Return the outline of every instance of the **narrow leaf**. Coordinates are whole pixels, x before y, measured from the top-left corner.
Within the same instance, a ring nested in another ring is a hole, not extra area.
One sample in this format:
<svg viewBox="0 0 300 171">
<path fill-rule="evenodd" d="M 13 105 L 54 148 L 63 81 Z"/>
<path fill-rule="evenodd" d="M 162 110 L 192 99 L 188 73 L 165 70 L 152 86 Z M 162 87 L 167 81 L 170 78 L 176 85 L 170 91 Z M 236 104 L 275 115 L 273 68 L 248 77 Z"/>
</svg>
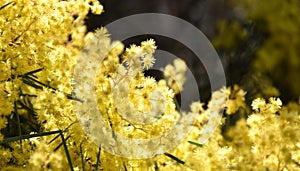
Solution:
<svg viewBox="0 0 300 171">
<path fill-rule="evenodd" d="M 98 166 L 101 162 L 100 157 L 101 152 L 101 148 L 100 146 L 97 154 L 96 170 L 97 171 L 98 170 Z"/>
<path fill-rule="evenodd" d="M 292 160 L 294 164 L 298 166 L 299 168 L 300 166 L 300 165 L 297 161 L 293 160 Z"/>
<path fill-rule="evenodd" d="M 17 103 L 15 100 L 14 105 L 14 112 L 16 115 L 17 120 L 18 124 L 18 133 L 20 137 L 22 135 L 21 131 L 22 133 L 21 128 L 20 118 L 17 108 Z M 21 152 L 22 150 L 22 139 L 19 140 L 20 144 Z"/>
<path fill-rule="evenodd" d="M 37 89 L 41 89 L 42 91 L 43 87 L 38 85 L 31 81 L 25 78 L 22 79 L 23 83 L 24 83 Z"/>
<path fill-rule="evenodd" d="M 52 151 L 56 152 L 63 144 L 64 143 L 61 143 Z M 66 141 L 72 136 L 67 136 L 69 137 L 65 138 L 65 142 Z"/>
<path fill-rule="evenodd" d="M 40 68 L 26 73 L 23 75 L 32 75 L 43 70 L 45 68 Z"/>
<path fill-rule="evenodd" d="M 123 162 L 123 166 L 125 170 L 125 171 L 129 171 L 128 170 L 126 166 L 125 162 Z"/>
<path fill-rule="evenodd" d="M 71 100 L 77 101 L 82 103 L 85 101 L 81 99 L 76 97 L 71 94 L 66 94 L 67 98 Z"/>
<path fill-rule="evenodd" d="M 188 143 L 195 145 L 199 147 L 203 147 L 203 145 L 192 141 L 188 141 Z"/>
<path fill-rule="evenodd" d="M 72 161 L 70 155 L 70 154 L 67 147 L 66 141 L 63 135 L 63 131 L 61 129 L 59 133 L 60 134 L 64 148 L 67 158 L 70 168 L 71 171 L 74 171 L 73 164 L 72 166 Z"/>
<path fill-rule="evenodd" d="M 13 0 L 12 2 L 8 2 L 8 3 L 0 7 L 0 10 L 4 9 L 4 8 L 13 3 L 14 6 L 15 2 Z"/>
<path fill-rule="evenodd" d="M 165 155 L 172 159 L 181 164 L 185 164 L 185 162 L 171 154 L 167 153 L 164 153 L 164 155 Z"/>
<path fill-rule="evenodd" d="M 46 136 L 54 134 L 57 134 L 61 132 L 59 131 L 52 131 L 50 132 L 46 132 L 34 134 L 28 134 L 14 137 L 6 138 L 1 142 L 0 143 L 1 144 L 5 144 L 11 142 L 17 141 L 19 140 L 28 139 L 36 137 Z"/>
<path fill-rule="evenodd" d="M 77 122 L 78 121 L 75 121 L 73 122 L 62 131 L 65 132 L 71 127 L 71 126 Z M 59 134 L 53 138 L 50 142 L 47 143 L 50 144 L 57 139 L 60 135 Z"/>
<path fill-rule="evenodd" d="M 83 152 L 82 147 L 82 142 L 80 145 L 80 149 L 82 164 L 82 171 L 85 171 L 85 161 Z"/>
<path fill-rule="evenodd" d="M 31 113 L 35 115 L 36 115 L 35 111 L 29 107 L 24 104 L 24 103 L 19 100 L 17 101 L 16 102 L 21 105 L 21 108 L 22 106 L 24 110 L 25 109 Z"/>
</svg>

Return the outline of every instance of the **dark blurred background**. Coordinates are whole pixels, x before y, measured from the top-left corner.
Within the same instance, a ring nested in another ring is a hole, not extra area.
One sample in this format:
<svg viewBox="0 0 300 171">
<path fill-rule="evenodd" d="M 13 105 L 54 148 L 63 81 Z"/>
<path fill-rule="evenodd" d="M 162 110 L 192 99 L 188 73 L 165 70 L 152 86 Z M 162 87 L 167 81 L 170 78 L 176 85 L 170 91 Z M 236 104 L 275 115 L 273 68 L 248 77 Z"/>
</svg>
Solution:
<svg viewBox="0 0 300 171">
<path fill-rule="evenodd" d="M 254 98 L 259 97 L 267 98 L 271 96 L 279 96 L 285 102 L 298 99 L 300 95 L 300 89 L 298 85 L 300 74 L 299 68 L 300 62 L 297 52 L 293 53 L 297 55 L 292 58 L 287 58 L 285 53 L 282 55 L 278 53 L 285 50 L 288 52 L 295 50 L 288 50 L 284 47 L 280 47 L 280 40 L 269 30 L 280 28 L 278 34 L 282 33 L 282 37 L 287 37 L 284 33 L 290 33 L 288 28 L 293 27 L 297 27 L 297 15 L 300 19 L 299 7 L 291 2 L 277 0 L 270 2 L 265 0 L 261 1 L 251 1 L 239 2 L 232 0 L 156 0 L 149 1 L 140 0 L 100 0 L 104 7 L 104 13 L 98 16 L 90 14 L 86 21 L 89 31 L 91 31 L 126 16 L 142 13 L 162 13 L 172 15 L 178 17 L 187 21 L 200 29 L 213 44 L 221 58 L 226 74 L 227 86 L 232 86 L 237 84 L 247 91 L 247 103 L 250 103 Z M 191 51 L 179 42 L 166 37 L 154 35 L 142 35 L 125 40 L 123 43 L 127 46 L 132 43 L 139 44 L 140 41 L 150 38 L 154 38 L 158 46 L 158 48 L 169 52 L 185 60 L 189 68 L 193 73 L 197 81 L 202 102 L 210 99 L 211 92 L 210 85 L 207 74 L 201 62 Z M 283 22 L 291 18 L 291 26 L 285 28 L 277 23 Z M 150 71 L 145 73 L 159 78 L 162 74 Z M 287 6 L 286 11 L 279 13 L 281 6 Z M 277 64 L 266 70 L 266 66 L 271 65 L 275 60 Z M 294 13 L 288 13 L 288 9 L 295 6 Z M 264 55 L 270 51 L 274 52 L 271 56 Z M 294 46 L 300 45 L 300 38 Z M 291 77 L 296 83 L 290 84 Z M 297 62 L 284 62 L 287 60 L 293 60 Z M 295 14 L 296 18 L 288 17 Z"/>
</svg>

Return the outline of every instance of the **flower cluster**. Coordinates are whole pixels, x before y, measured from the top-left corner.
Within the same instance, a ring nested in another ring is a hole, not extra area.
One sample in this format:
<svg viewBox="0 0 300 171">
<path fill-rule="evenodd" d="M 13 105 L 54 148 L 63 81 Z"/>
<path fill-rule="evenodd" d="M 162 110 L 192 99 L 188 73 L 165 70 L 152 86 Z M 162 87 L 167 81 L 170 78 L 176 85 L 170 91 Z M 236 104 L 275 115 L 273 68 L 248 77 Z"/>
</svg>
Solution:
<svg viewBox="0 0 300 171">
<path fill-rule="evenodd" d="M 103 9 L 97 0 L 74 0 L 62 1 L 30 0 L 10 1 L 6 0 L 0 3 L 0 111 L 0 170 L 87 170 L 281 170 L 299 170 L 300 160 L 299 129 L 300 119 L 299 115 L 300 104 L 291 103 L 284 107 L 279 98 L 271 97 L 267 103 L 263 98 L 255 99 L 252 103 L 253 112 L 241 119 L 229 129 L 225 131 L 218 125 L 226 122 L 222 114 L 227 113 L 226 117 L 236 115 L 240 109 L 247 108 L 245 101 L 245 92 L 237 86 L 213 92 L 211 99 L 207 105 L 199 101 L 190 105 L 191 111 L 181 113 L 175 109 L 174 95 L 182 92 L 187 66 L 182 60 L 176 59 L 172 65 L 167 65 L 164 71 L 167 79 L 157 81 L 151 77 L 146 77 L 143 71 L 151 68 L 155 61 L 153 54 L 156 48 L 154 40 L 150 39 L 124 49 L 124 45 L 119 41 L 111 41 L 106 29 L 102 28 L 87 34 L 84 19 L 89 11 L 99 15 Z M 129 144 L 135 139 L 142 140 L 156 138 L 175 127 L 173 134 L 168 140 L 161 138 L 160 142 L 148 144 L 145 148 L 151 150 L 158 146 L 172 147 L 178 139 L 182 140 L 179 145 L 159 155 L 154 154 L 150 159 L 127 159 L 111 153 L 102 148 L 105 140 L 115 152 L 140 152 Z M 190 124 L 180 119 L 191 115 L 194 122 Z M 128 141 L 115 141 L 122 136 L 131 139 Z M 178 134 L 187 127 L 192 128 L 185 134 Z M 96 107 L 86 102 L 97 102 Z M 111 139 L 102 137 L 103 134 L 108 135 Z M 118 146 L 124 146 L 121 150 Z"/>
<path fill-rule="evenodd" d="M 174 90 L 175 94 L 177 94 L 181 91 L 183 90 L 183 86 L 186 79 L 185 77 L 185 73 L 187 69 L 185 62 L 181 59 L 178 58 L 173 61 L 174 65 L 168 64 L 164 69 L 164 74 L 168 81 L 167 82 L 170 87 Z"/>
</svg>

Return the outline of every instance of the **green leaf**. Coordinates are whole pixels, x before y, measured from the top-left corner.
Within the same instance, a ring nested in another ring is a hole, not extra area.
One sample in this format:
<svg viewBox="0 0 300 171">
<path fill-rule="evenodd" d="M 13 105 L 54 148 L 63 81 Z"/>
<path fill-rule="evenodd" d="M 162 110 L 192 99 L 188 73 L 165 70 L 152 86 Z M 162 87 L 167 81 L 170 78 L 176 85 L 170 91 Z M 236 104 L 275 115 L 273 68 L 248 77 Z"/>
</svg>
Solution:
<svg viewBox="0 0 300 171">
<path fill-rule="evenodd" d="M 66 142 L 66 139 L 64 137 L 63 132 L 61 129 L 59 133 L 60 134 L 64 148 L 67 158 L 70 168 L 71 171 L 74 171 L 73 164 L 72 166 L 72 161 L 70 155 Z"/>
<path fill-rule="evenodd" d="M 75 121 L 73 122 L 62 131 L 65 132 L 71 127 L 71 126 L 77 122 L 78 121 Z M 50 142 L 47 143 L 50 144 L 57 139 L 60 135 L 55 136 Z"/>
<path fill-rule="evenodd" d="M 1 142 L 0 143 L 1 144 L 5 144 L 11 142 L 17 141 L 19 140 L 28 139 L 36 137 L 46 136 L 59 133 L 61 131 L 49 131 L 51 132 L 46 132 L 34 134 L 30 134 L 22 135 L 14 137 L 6 138 Z"/>
<path fill-rule="evenodd" d="M 85 171 L 85 161 L 83 152 L 82 148 L 82 144 L 81 142 L 80 147 L 81 158 L 82 164 L 82 171 Z"/>
<path fill-rule="evenodd" d="M 22 82 L 23 80 L 23 84 L 24 83 L 37 89 L 38 89 L 42 90 L 43 88 L 43 87 L 36 84 L 34 82 L 23 77 Z"/>
<path fill-rule="evenodd" d="M 56 152 L 63 144 L 64 143 L 60 143 L 53 151 L 54 152 Z M 65 137 L 65 141 L 66 141 L 72 136 L 69 135 L 66 139 Z"/>
<path fill-rule="evenodd" d="M 26 73 L 23 75 L 31 75 L 34 76 L 32 75 L 43 70 L 43 68 L 40 68 Z"/>
<path fill-rule="evenodd" d="M 11 4 L 13 4 L 14 6 L 15 2 L 13 0 L 12 2 L 8 2 L 8 3 L 0 7 L 0 10 L 4 9 L 6 7 Z"/>
<path fill-rule="evenodd" d="M 123 162 L 123 166 L 125 170 L 125 171 L 129 171 L 128 170 L 126 166 L 125 162 Z"/>
<path fill-rule="evenodd" d="M 181 164 L 185 164 L 186 163 L 182 160 L 178 158 L 173 155 L 168 153 L 164 153 L 164 155 L 165 155 L 172 159 Z"/>
<path fill-rule="evenodd" d="M 188 143 L 195 145 L 199 147 L 203 147 L 203 145 L 192 141 L 188 141 Z"/>
<path fill-rule="evenodd" d="M 14 112 L 16 115 L 17 120 L 18 124 L 18 133 L 20 137 L 22 135 L 21 131 L 22 133 L 21 126 L 20 118 L 17 108 L 17 103 L 15 100 L 14 105 Z M 22 139 L 19 140 L 20 144 L 21 152 L 22 150 Z"/>
<path fill-rule="evenodd" d="M 96 169 L 94 170 L 98 171 L 98 167 L 99 163 L 101 163 L 100 155 L 101 153 L 101 148 L 100 146 L 97 154 L 97 156 Z"/>
</svg>

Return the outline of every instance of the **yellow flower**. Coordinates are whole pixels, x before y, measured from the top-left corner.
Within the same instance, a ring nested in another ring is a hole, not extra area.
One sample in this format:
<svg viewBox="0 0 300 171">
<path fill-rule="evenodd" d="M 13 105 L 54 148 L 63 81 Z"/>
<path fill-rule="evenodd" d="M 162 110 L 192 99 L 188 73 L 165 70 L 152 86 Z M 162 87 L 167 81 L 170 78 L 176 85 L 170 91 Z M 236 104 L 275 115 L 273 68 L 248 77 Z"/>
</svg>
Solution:
<svg viewBox="0 0 300 171">
<path fill-rule="evenodd" d="M 142 50 L 149 54 L 153 54 L 155 49 L 157 48 L 155 45 L 155 41 L 152 39 L 148 39 L 150 40 L 144 41 L 141 43 L 141 47 L 144 49 Z"/>
<path fill-rule="evenodd" d="M 270 112 L 275 113 L 281 108 L 282 104 L 281 100 L 278 98 L 276 99 L 275 97 L 271 97 L 269 100 L 269 108 Z"/>
<path fill-rule="evenodd" d="M 271 97 L 269 100 L 270 103 L 279 108 L 281 108 L 282 104 L 282 102 L 279 98 Z"/>
<path fill-rule="evenodd" d="M 265 100 L 261 98 L 258 98 L 254 100 L 251 105 L 253 110 L 255 110 L 257 112 L 264 108 L 266 104 L 266 101 Z"/>
<path fill-rule="evenodd" d="M 151 55 L 145 55 L 143 58 L 143 63 L 144 67 L 146 70 L 152 67 L 155 61 L 155 58 Z"/>
<path fill-rule="evenodd" d="M 203 112 L 204 111 L 203 107 L 203 103 L 200 103 L 200 101 L 196 101 L 198 102 L 193 102 L 190 106 L 192 112 L 195 113 Z"/>
<path fill-rule="evenodd" d="M 185 74 L 187 67 L 185 63 L 182 59 L 181 59 L 178 58 L 173 61 L 173 65 L 169 64 L 164 68 L 164 75 L 168 80 L 167 79 L 168 84 L 173 90 L 175 94 L 177 94 L 181 91 L 183 90 L 183 86 L 186 80 L 185 75 Z"/>
<path fill-rule="evenodd" d="M 96 1 L 92 3 L 94 4 L 91 6 L 91 10 L 93 14 L 100 15 L 103 11 L 103 6 L 98 2 L 100 1 Z"/>
</svg>

